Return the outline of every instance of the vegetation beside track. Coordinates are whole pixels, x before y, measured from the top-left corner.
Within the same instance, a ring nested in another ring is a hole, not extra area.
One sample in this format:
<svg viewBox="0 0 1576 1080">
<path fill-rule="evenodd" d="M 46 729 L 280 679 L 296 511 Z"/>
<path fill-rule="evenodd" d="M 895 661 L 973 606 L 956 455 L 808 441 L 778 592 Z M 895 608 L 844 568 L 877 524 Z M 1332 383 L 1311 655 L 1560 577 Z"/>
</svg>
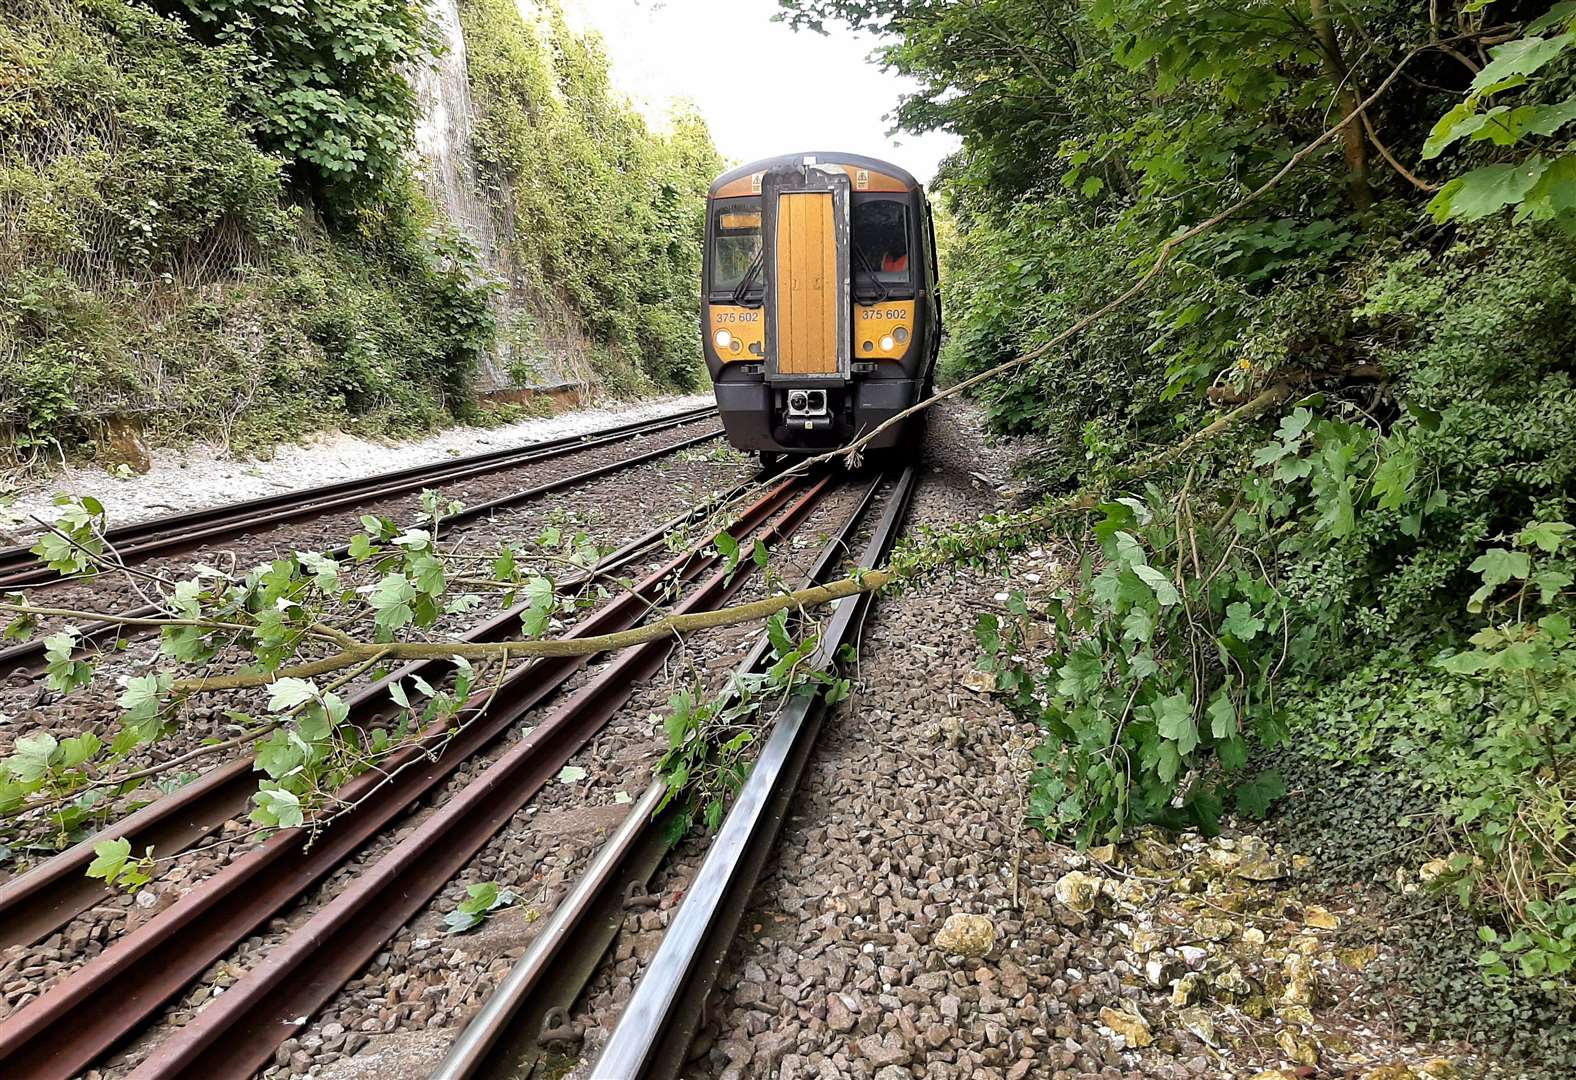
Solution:
<svg viewBox="0 0 1576 1080">
<path fill-rule="evenodd" d="M 91 447 L 105 416 L 137 416 L 153 440 L 211 439 L 248 452 L 327 425 L 374 433 L 413 432 L 476 414 L 472 381 L 479 356 L 503 339 L 544 351 L 548 340 L 586 339 L 601 383 L 622 395 L 697 384 L 700 368 L 693 330 L 700 202 L 718 163 L 705 127 L 690 117 L 671 136 L 655 134 L 607 85 L 607 63 L 594 42 L 569 31 L 551 0 L 530 27 L 512 6 L 467 2 L 467 28 L 478 35 L 472 87 L 487 133 L 493 188 L 520 192 L 526 322 L 498 327 L 472 252 L 422 193 L 410 162 L 417 105 L 404 71 L 429 63 L 440 44 L 415 0 L 18 0 L 0 30 L 0 327 L 0 422 L 11 434 L 0 464 L 30 463 Z"/>
<path fill-rule="evenodd" d="M 958 229 L 949 260 L 947 366 L 955 381 L 1033 355 L 977 390 L 996 428 L 1044 440 L 1033 476 L 1059 506 L 1087 509 L 1044 529 L 1101 554 L 1055 595 L 1014 599 L 1011 617 L 983 619 L 979 634 L 1004 690 L 1047 731 L 1031 784 L 1031 812 L 1050 835 L 1097 845 L 1147 823 L 1214 830 L 1225 812 L 1278 818 L 1303 836 L 1319 820 L 1327 848 L 1366 849 L 1375 817 L 1405 838 L 1406 863 L 1364 861 L 1382 879 L 1398 871 L 1431 902 L 1466 906 L 1482 940 L 1450 939 L 1450 980 L 1413 980 L 1425 1000 L 1448 994 L 1449 1009 L 1419 1010 L 1420 1022 L 1518 1048 L 1557 1073 L 1576 1061 L 1569 992 L 1576 955 L 1576 639 L 1572 639 L 1573 355 L 1576 349 L 1576 158 L 1569 141 L 1576 73 L 1571 4 L 1506 2 L 1435 4 L 1023 2 L 921 7 L 895 0 L 784 0 L 799 25 L 857 24 L 892 37 L 883 58 L 922 85 L 898 112 L 908 129 L 951 128 L 965 139 L 939 187 Z M 1059 341 L 1066 329 L 1123 294 L 1134 297 L 1081 334 Z M 1189 437 L 1229 407 L 1242 408 L 1232 429 L 1202 441 Z M 1249 203 L 1174 249 L 1164 244 L 1256 192 Z M 1131 293 L 1160 251 L 1165 270 Z M 989 557 L 998 542 L 952 543 Z"/>
</svg>

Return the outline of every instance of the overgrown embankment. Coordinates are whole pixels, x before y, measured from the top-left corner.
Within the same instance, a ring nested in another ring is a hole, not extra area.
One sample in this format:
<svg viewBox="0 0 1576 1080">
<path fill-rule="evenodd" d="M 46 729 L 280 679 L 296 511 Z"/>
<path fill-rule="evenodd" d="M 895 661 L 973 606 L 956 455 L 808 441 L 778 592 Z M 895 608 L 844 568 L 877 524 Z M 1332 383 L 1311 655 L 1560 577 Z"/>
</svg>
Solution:
<svg viewBox="0 0 1576 1080">
<path fill-rule="evenodd" d="M 694 222 L 716 159 L 703 125 L 685 118 L 673 136 L 654 134 L 606 85 L 606 62 L 593 43 L 573 36 L 549 3 L 540 28 L 529 29 L 512 7 L 492 12 L 489 32 L 516 42 L 515 70 L 500 69 L 487 34 L 478 49 L 477 108 L 490 118 L 517 108 L 541 158 L 499 157 L 489 183 L 501 219 L 527 204 L 537 211 L 513 231 L 523 254 L 506 287 L 524 296 L 520 318 L 500 327 L 472 252 L 422 193 L 410 144 L 417 106 L 406 76 L 441 47 L 417 0 L 17 0 L 0 26 L 0 417 L 12 435 L 6 456 L 23 462 L 89 447 L 110 417 L 131 418 L 155 439 L 205 438 L 250 451 L 297 433 L 335 425 L 371 433 L 419 430 L 473 413 L 477 358 L 526 337 L 550 314 L 558 332 L 510 354 L 527 356 L 572 338 L 593 344 L 600 381 L 625 395 L 695 383 L 699 348 L 675 331 L 693 325 Z M 623 231 L 599 241 L 574 231 L 589 200 Z M 582 170 L 549 184 L 534 169 L 548 158 Z M 616 130 L 617 139 L 592 140 L 589 131 Z"/>
<path fill-rule="evenodd" d="M 1053 498 L 1028 518 L 1100 553 L 1051 604 L 1016 599 L 980 627 L 1002 686 L 1047 732 L 1030 785 L 1030 811 L 1051 835 L 1097 845 L 1149 823 L 1214 831 L 1228 813 L 1276 820 L 1325 853 L 1332 881 L 1353 872 L 1395 890 L 1399 915 L 1438 933 L 1406 975 L 1420 1028 L 1462 1035 L 1562 1076 L 1576 1058 L 1570 987 L 1576 956 L 1576 640 L 1571 633 L 1576 409 L 1576 162 L 1567 125 L 1576 118 L 1576 43 L 1571 6 L 1527 3 L 1248 5 L 1136 0 L 915 10 L 885 0 L 787 0 L 801 23 L 841 18 L 894 36 L 887 60 L 922 83 L 899 113 L 909 128 L 951 127 L 966 141 L 939 184 L 958 231 L 949 258 L 947 363 L 956 380 L 1033 351 L 1131 287 L 1171 238 L 1260 193 L 1181 247 L 1144 293 L 1088 330 L 981 389 L 995 426 L 1045 439 L 1036 477 Z M 989 552 L 1001 534 L 983 531 L 972 546 Z M 1234 424 L 1190 439 L 1237 408 Z"/>
</svg>

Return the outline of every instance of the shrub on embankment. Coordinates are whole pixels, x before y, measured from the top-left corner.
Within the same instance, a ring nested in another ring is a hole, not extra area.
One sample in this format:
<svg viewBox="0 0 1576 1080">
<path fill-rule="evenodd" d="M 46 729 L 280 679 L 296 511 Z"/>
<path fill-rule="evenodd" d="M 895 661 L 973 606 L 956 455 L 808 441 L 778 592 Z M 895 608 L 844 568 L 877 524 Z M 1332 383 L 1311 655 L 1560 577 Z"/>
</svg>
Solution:
<svg viewBox="0 0 1576 1080">
<path fill-rule="evenodd" d="M 439 45 L 415 0 L 17 0 L 0 26 L 0 419 L 13 436 L 5 456 L 25 462 L 87 446 L 106 415 L 135 415 L 154 439 L 212 438 L 246 450 L 329 425 L 376 433 L 426 428 L 472 412 L 476 363 L 500 334 L 474 257 L 421 192 L 410 150 L 417 105 L 405 75 Z M 563 290 L 547 271 L 526 283 L 539 306 L 565 311 L 604 354 L 605 381 L 626 392 L 693 385 L 697 347 L 672 330 L 699 302 L 678 279 L 698 258 L 698 203 L 713 156 L 705 129 L 687 123 L 682 139 L 653 136 L 624 102 L 607 93 L 595 119 L 623 124 L 627 136 L 598 160 L 637 152 L 690 169 L 669 188 L 641 186 L 610 191 L 606 207 L 632 244 L 646 227 L 668 230 L 641 242 L 669 253 L 674 275 L 643 283 L 609 327 L 607 296 L 629 290 L 591 266 L 583 288 Z M 505 169 L 496 181 L 562 212 L 586 197 Z M 539 50 L 581 48 L 588 78 L 606 80 L 606 60 L 559 25 L 564 35 Z M 569 74 L 524 86 L 525 98 L 561 110 Z M 562 230 L 534 241 L 540 251 L 573 262 L 580 246 Z"/>
<path fill-rule="evenodd" d="M 892 35 L 886 59 L 919 83 L 898 114 L 910 129 L 953 128 L 965 142 L 937 185 L 958 229 L 948 258 L 946 366 L 955 381 L 1031 351 L 1123 292 L 1153 264 L 1162 243 L 1270 184 L 1243 208 L 1185 245 L 1145 292 L 1069 342 L 978 390 L 993 425 L 1044 440 L 1034 474 L 1052 498 L 1033 515 L 1094 553 L 1055 595 L 1031 595 L 980 627 L 1004 688 L 1047 731 L 1031 790 L 1031 814 L 1049 833 L 1096 844 L 1148 823 L 1213 830 L 1226 810 L 1257 816 L 1293 788 L 1288 813 L 1342 822 L 1324 840 L 1366 849 L 1365 813 L 1320 796 L 1328 761 L 1354 773 L 1378 773 L 1409 807 L 1405 864 L 1364 862 L 1373 874 L 1425 875 L 1485 922 L 1482 971 L 1554 995 L 1569 987 L 1576 950 L 1576 645 L 1571 630 L 1576 482 L 1576 160 L 1567 126 L 1576 118 L 1573 6 L 1515 2 L 1250 4 L 1139 0 L 917 9 L 894 0 L 785 0 L 801 23 L 842 18 Z M 1305 774 L 1264 772 L 1270 746 L 1284 770 L 1320 758 Z M 1352 123 L 1301 153 L 1381 88 Z"/>
</svg>

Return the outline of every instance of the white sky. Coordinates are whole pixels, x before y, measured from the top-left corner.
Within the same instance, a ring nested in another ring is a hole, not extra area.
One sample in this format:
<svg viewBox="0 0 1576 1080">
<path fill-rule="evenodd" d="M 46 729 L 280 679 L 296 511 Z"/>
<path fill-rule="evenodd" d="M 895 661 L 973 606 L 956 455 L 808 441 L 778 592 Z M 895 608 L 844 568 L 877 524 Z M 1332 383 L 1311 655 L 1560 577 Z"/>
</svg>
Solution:
<svg viewBox="0 0 1576 1080">
<path fill-rule="evenodd" d="M 890 160 L 928 183 L 940 159 L 957 148 L 957 140 L 948 133 L 888 136 L 885 115 L 893 110 L 907 83 L 868 60 L 877 39 L 837 29 L 829 36 L 794 31 L 770 19 L 779 9 L 775 0 L 566 0 L 566 11 L 576 29 L 596 29 L 605 38 L 614 84 L 631 98 L 658 124 L 674 99 L 686 99 L 698 106 L 722 155 L 736 163 L 797 151 L 847 151 Z"/>
</svg>

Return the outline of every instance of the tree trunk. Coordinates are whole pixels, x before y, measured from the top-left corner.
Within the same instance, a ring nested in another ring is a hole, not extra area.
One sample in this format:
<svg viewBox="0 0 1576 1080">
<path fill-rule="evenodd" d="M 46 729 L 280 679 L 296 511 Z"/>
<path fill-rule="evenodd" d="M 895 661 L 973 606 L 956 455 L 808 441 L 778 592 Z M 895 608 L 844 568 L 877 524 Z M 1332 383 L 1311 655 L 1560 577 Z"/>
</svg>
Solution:
<svg viewBox="0 0 1576 1080">
<path fill-rule="evenodd" d="M 1326 71 L 1331 81 L 1337 88 L 1337 102 L 1343 116 L 1352 116 L 1341 131 L 1343 151 L 1347 167 L 1348 190 L 1354 206 L 1360 210 L 1367 210 L 1373 205 L 1374 197 L 1370 181 L 1368 153 L 1360 118 L 1354 115 L 1361 102 L 1361 95 L 1344 60 L 1325 0 L 1309 0 L 1313 27 L 1318 39 Z"/>
</svg>

